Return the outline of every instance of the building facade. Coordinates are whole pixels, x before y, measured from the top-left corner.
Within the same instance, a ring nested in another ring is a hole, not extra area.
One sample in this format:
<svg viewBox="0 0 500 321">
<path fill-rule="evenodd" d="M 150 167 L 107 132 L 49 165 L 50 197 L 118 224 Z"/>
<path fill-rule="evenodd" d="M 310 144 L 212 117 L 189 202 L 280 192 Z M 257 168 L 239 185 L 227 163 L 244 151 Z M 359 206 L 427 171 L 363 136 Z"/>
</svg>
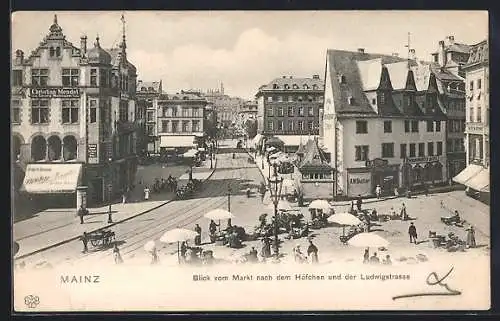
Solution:
<svg viewBox="0 0 500 321">
<path fill-rule="evenodd" d="M 157 130 L 159 138 L 159 153 L 176 150 L 178 153 L 182 153 L 195 146 L 195 137 L 204 136 L 205 114 L 205 108 L 207 105 L 207 101 L 203 96 L 190 93 L 181 92 L 176 94 L 160 94 L 158 101 L 158 105 Z"/>
<path fill-rule="evenodd" d="M 423 68 L 416 61 L 404 59 L 395 56 L 364 53 L 364 49 L 360 49 L 356 52 L 337 50 L 328 50 L 326 64 L 325 94 L 322 143 L 325 151 L 331 154 L 331 165 L 336 171 L 335 197 L 352 197 L 374 195 L 376 185 L 380 185 L 386 194 L 392 194 L 395 188 L 402 189 L 413 189 L 423 185 L 443 182 L 447 180 L 446 163 L 446 115 L 438 91 L 436 77 L 430 72 L 425 81 L 416 82 L 412 67 Z"/>
<path fill-rule="evenodd" d="M 464 78 L 465 74 L 463 67 L 467 62 L 469 58 L 470 47 L 466 44 L 456 42 L 453 35 L 445 37 L 445 40 L 439 41 L 438 48 L 436 52 L 432 53 L 433 62 L 437 64 L 446 70 L 457 76 Z"/>
<path fill-rule="evenodd" d="M 17 50 L 12 65 L 12 86 L 11 99 L 13 154 L 18 165 L 25 169 L 25 173 L 22 188 L 23 192 L 35 194 L 75 193 L 78 185 L 88 188 L 86 200 L 77 198 L 77 202 L 99 203 L 121 193 L 133 183 L 137 167 L 137 138 L 143 120 L 137 107 L 135 93 L 136 67 L 127 60 L 125 32 L 119 47 L 106 50 L 101 48 L 98 36 L 92 48 L 87 49 L 87 38 L 82 36 L 79 49 L 67 40 L 55 17 L 48 34 L 27 59 L 21 50 Z"/>
<path fill-rule="evenodd" d="M 159 146 L 159 137 L 157 129 L 158 105 L 158 100 L 163 91 L 162 85 L 162 81 L 146 82 L 138 80 L 136 92 L 137 94 L 138 105 L 142 106 L 145 111 L 145 123 L 146 144 L 145 151 L 150 154 L 158 152 Z"/>
<path fill-rule="evenodd" d="M 319 135 L 319 126 L 320 110 L 323 104 L 324 84 L 318 74 L 310 78 L 295 78 L 291 76 L 279 78 L 275 79 L 266 85 L 261 86 L 256 95 L 258 109 L 257 113 L 258 127 L 258 132 L 265 136 L 276 136 L 285 142 L 285 148 L 289 151 L 293 151 L 297 149 L 303 136 L 315 135 Z"/>
</svg>

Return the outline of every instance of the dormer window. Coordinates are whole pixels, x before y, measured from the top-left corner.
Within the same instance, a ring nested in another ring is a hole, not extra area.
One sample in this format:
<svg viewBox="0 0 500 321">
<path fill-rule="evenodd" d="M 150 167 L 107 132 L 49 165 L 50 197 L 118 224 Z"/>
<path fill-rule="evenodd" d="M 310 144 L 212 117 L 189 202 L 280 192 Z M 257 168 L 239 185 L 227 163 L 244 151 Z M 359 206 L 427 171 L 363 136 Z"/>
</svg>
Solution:
<svg viewBox="0 0 500 321">
<path fill-rule="evenodd" d="M 285 84 L 284 87 L 284 89 L 289 89 L 289 85 L 287 84 Z"/>
<path fill-rule="evenodd" d="M 304 90 L 308 90 L 309 88 L 310 87 L 306 84 L 304 84 L 303 87 Z"/>
<path fill-rule="evenodd" d="M 311 87 L 313 87 L 313 90 L 317 90 L 317 85 L 315 84 Z"/>
<path fill-rule="evenodd" d="M 298 89 L 299 88 L 297 84 L 293 84 L 293 89 Z"/>
<path fill-rule="evenodd" d="M 141 87 L 141 92 L 145 92 L 146 90 L 146 88 L 145 87 Z"/>
<path fill-rule="evenodd" d="M 273 89 L 279 89 L 279 86 L 277 84 L 273 84 Z"/>
<path fill-rule="evenodd" d="M 50 53 L 50 57 L 54 57 L 55 53 L 55 51 L 54 47 L 50 47 L 49 51 Z"/>
<path fill-rule="evenodd" d="M 344 84 L 346 83 L 346 79 L 344 75 L 340 74 L 339 76 L 338 74 L 338 79 L 339 83 Z"/>
<path fill-rule="evenodd" d="M 154 88 L 152 87 L 148 87 L 148 91 L 154 91 Z"/>
<path fill-rule="evenodd" d="M 349 95 L 348 100 L 349 105 L 353 105 L 355 104 L 355 100 L 354 97 L 350 96 Z"/>
</svg>

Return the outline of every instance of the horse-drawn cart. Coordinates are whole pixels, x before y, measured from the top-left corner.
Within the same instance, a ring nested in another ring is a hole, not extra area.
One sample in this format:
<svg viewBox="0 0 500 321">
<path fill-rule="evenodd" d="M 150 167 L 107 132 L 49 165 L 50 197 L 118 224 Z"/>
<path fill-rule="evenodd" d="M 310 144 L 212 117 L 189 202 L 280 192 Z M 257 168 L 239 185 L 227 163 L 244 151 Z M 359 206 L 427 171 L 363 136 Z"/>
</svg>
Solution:
<svg viewBox="0 0 500 321">
<path fill-rule="evenodd" d="M 115 240 L 115 234 L 113 231 L 105 230 L 99 230 L 87 234 L 88 239 L 93 247 L 110 247 L 113 243 Z"/>
</svg>

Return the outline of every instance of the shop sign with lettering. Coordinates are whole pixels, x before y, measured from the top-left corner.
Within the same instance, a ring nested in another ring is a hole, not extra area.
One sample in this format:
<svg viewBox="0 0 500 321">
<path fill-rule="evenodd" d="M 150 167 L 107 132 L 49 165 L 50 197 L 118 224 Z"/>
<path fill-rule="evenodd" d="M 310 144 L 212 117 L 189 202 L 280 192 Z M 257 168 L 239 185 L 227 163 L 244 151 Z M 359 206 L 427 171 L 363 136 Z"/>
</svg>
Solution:
<svg viewBox="0 0 500 321">
<path fill-rule="evenodd" d="M 87 153 L 89 163 L 97 163 L 98 161 L 98 151 L 97 144 L 88 144 Z"/>
<path fill-rule="evenodd" d="M 439 161 L 439 156 L 427 156 L 423 157 L 413 157 L 407 158 L 407 162 L 410 163 L 423 163 Z"/>
<path fill-rule="evenodd" d="M 351 197 L 360 195 L 362 196 L 366 196 L 371 194 L 371 172 L 367 172 L 363 173 L 348 173 L 348 196 L 352 196 Z"/>
<path fill-rule="evenodd" d="M 50 87 L 48 88 L 30 88 L 29 96 L 33 98 L 79 98 L 81 94 L 80 88 L 62 87 Z"/>
</svg>

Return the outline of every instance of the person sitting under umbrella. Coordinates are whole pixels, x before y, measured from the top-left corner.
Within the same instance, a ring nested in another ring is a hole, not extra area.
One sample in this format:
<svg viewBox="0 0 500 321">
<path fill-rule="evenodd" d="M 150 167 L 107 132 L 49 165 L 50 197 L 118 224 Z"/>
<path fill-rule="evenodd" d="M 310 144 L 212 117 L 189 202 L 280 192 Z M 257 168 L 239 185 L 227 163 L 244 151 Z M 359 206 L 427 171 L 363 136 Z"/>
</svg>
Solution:
<svg viewBox="0 0 500 321">
<path fill-rule="evenodd" d="M 215 241 L 215 235 L 217 230 L 217 226 L 220 226 L 213 221 L 215 220 L 211 220 L 209 225 L 209 229 L 211 241 L 213 244 Z"/>
</svg>

